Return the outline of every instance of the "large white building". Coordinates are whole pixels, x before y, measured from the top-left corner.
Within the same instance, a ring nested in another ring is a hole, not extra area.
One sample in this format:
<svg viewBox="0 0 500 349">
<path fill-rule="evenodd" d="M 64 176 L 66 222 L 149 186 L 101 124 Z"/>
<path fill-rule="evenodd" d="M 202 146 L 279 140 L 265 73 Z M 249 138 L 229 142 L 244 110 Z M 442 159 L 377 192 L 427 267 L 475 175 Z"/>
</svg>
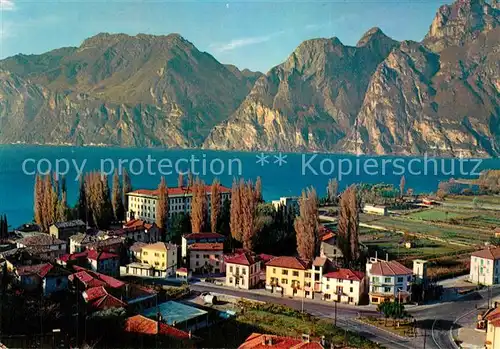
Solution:
<svg viewBox="0 0 500 349">
<path fill-rule="evenodd" d="M 127 221 L 134 219 L 143 220 L 147 222 L 154 222 L 156 218 L 156 204 L 158 197 L 158 190 L 154 190 L 141 189 L 127 193 L 128 198 Z M 192 192 L 191 187 L 175 187 L 173 188 L 168 188 L 169 206 L 169 218 L 171 219 L 175 214 L 186 213 L 191 213 L 191 208 Z M 221 204 L 231 196 L 231 189 L 220 185 L 221 200 Z M 210 216 L 211 190 L 211 186 L 205 186 L 207 198 L 208 210 Z"/>
<path fill-rule="evenodd" d="M 479 251 L 474 252 L 471 256 L 470 271 L 470 275 L 469 277 L 470 281 L 477 284 L 488 285 L 498 284 L 500 279 L 500 247 L 493 248 L 489 248 Z"/>
<path fill-rule="evenodd" d="M 369 283 L 369 295 L 371 304 L 377 304 L 382 303 L 385 301 L 393 301 L 397 300 L 403 302 L 407 302 L 411 295 L 411 285 L 413 278 L 413 271 L 396 261 L 381 260 L 376 258 L 370 258 L 369 262 L 366 265 L 366 273 Z"/>
</svg>

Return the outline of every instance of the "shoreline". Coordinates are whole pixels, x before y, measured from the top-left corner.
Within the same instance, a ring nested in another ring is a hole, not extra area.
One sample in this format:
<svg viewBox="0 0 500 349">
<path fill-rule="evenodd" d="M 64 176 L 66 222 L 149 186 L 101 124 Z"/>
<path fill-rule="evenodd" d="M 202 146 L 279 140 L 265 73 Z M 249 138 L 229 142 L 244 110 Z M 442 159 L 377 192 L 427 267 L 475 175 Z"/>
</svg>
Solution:
<svg viewBox="0 0 500 349">
<path fill-rule="evenodd" d="M 500 157 L 478 157 L 444 156 L 446 155 L 434 156 L 430 156 L 426 153 L 422 154 L 356 154 L 348 152 L 342 152 L 296 151 L 268 150 L 244 150 L 230 149 L 224 150 L 218 149 L 187 147 L 182 148 L 174 147 L 142 147 L 126 146 L 102 144 L 92 144 L 76 145 L 68 143 L 57 144 L 55 143 L 27 143 L 18 142 L 14 143 L 0 143 L 0 152 L 3 147 L 29 147 L 52 148 L 56 147 L 75 148 L 90 148 L 101 149 L 106 148 L 118 150 L 141 150 L 164 151 L 203 151 L 217 153 L 236 153 L 249 154 L 262 153 L 266 154 L 273 153 L 282 153 L 288 155 L 314 154 L 322 156 L 346 156 L 358 158 L 422 158 L 426 156 L 430 159 L 439 159 L 452 160 L 464 158 L 470 160 L 500 160 Z"/>
</svg>

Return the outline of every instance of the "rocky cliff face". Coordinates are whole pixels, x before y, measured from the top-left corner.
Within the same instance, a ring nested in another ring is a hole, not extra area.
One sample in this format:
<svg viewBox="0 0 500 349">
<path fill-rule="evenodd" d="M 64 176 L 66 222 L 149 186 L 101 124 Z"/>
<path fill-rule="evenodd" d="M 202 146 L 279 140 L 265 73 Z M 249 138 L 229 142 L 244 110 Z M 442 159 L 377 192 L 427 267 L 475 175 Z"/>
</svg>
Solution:
<svg viewBox="0 0 500 349">
<path fill-rule="evenodd" d="M 198 51 L 192 44 L 176 34 L 165 36 L 138 35 L 138 36 L 100 34 L 84 41 L 80 47 L 56 50 L 42 55 L 12 57 L 1 62 L 4 77 L 0 86 L 0 142 L 14 142 L 66 144 L 104 144 L 130 146 L 149 146 L 194 147 L 199 146 L 214 125 L 226 119 L 238 106 L 249 91 L 255 74 L 225 67 L 208 54 Z M 26 90 L 33 92 L 26 96 Z"/>
<path fill-rule="evenodd" d="M 348 152 L 372 154 L 423 154 L 478 156 L 500 156 L 500 7 L 497 0 L 457 0 L 454 4 L 441 7 L 422 42 L 395 42 L 377 28 L 370 29 L 355 46 L 345 46 L 338 38 L 308 40 L 304 42 L 282 63 L 264 75 L 221 64 L 208 54 L 197 50 L 191 43 L 176 34 L 165 36 L 100 34 L 86 40 L 78 48 L 63 48 L 40 55 L 19 55 L 0 61 L 0 143 L 96 144 L 134 146 L 202 147 L 215 149 Z"/>
<path fill-rule="evenodd" d="M 330 150 L 344 137 L 353 124 L 365 93 L 370 77 L 378 65 L 398 43 L 384 35 L 377 27 L 365 34 L 356 47 L 344 46 L 338 38 L 309 40 L 301 44 L 289 57 L 286 62 L 274 68 L 258 80 L 246 99 L 228 121 L 215 127 L 205 142 L 204 147 L 219 149 L 270 150 L 277 149 L 289 151 L 300 150 Z"/>
<path fill-rule="evenodd" d="M 460 0 L 450 6 L 442 6 L 422 43 L 405 41 L 399 44 L 386 37 L 378 30 L 370 30 L 359 42 L 356 48 L 345 47 L 335 39 L 305 43 L 283 64 L 275 68 L 257 82 L 250 94 L 230 119 L 215 128 L 204 143 L 206 147 L 221 149 L 311 150 L 377 154 L 421 154 L 426 153 L 451 156 L 498 156 L 500 152 L 500 88 L 499 71 L 500 51 L 499 12 L 496 3 L 490 4 L 480 0 Z M 356 60 L 362 57 L 363 64 Z"/>
</svg>

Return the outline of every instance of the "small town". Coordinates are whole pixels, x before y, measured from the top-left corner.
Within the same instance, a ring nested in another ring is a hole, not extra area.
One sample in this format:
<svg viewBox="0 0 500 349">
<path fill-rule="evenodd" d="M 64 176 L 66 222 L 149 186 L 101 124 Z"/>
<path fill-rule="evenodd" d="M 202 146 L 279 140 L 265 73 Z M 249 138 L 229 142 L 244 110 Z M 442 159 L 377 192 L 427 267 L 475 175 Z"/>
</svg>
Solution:
<svg viewBox="0 0 500 349">
<path fill-rule="evenodd" d="M 0 337 L 2 348 L 94 348 L 117 347 L 166 348 L 453 348 L 500 348 L 500 217 L 496 171 L 488 171 L 475 182 L 453 181 L 441 182 L 434 195 L 414 195 L 402 176 L 398 188 L 391 185 L 352 185 L 340 192 L 335 178 L 327 182 L 326 197 L 318 198 L 315 188 L 306 188 L 300 197 L 284 197 L 268 202 L 262 199 L 262 181 L 235 180 L 229 188 L 215 180 L 209 185 L 190 175 L 179 175 L 177 186 L 169 187 L 163 178 L 156 189 L 133 189 L 128 173 L 114 174 L 109 188 L 108 177 L 89 172 L 81 182 L 76 207 L 68 207 L 65 179 L 37 176 L 34 186 L 34 221 L 15 228 L 10 228 L 6 215 L 0 219 L 1 312 Z"/>
</svg>

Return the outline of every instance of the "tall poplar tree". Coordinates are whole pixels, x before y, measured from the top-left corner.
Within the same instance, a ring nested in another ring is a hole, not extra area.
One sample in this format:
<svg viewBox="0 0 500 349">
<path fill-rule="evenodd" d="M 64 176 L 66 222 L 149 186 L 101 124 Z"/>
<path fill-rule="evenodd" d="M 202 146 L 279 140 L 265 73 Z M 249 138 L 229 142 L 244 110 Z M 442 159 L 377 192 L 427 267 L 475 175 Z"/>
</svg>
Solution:
<svg viewBox="0 0 500 349">
<path fill-rule="evenodd" d="M 359 258 L 359 239 L 358 235 L 359 225 L 359 200 L 356 188 L 353 184 L 343 192 L 340 201 L 340 209 L 338 223 L 338 227 L 339 243 L 345 260 L 347 264 L 354 262 Z"/>
<path fill-rule="evenodd" d="M 211 212 L 210 216 L 211 226 L 211 231 L 215 233 L 216 231 L 217 233 L 217 225 L 218 219 L 220 215 L 221 209 L 221 201 L 220 184 L 218 180 L 219 179 L 214 179 L 212 183 L 211 190 Z"/>
<path fill-rule="evenodd" d="M 303 191 L 300 199 L 299 200 L 299 216 L 296 217 L 294 224 L 297 241 L 297 251 L 301 259 L 308 261 L 312 261 L 317 253 L 318 247 L 318 224 L 319 220 L 318 211 L 318 200 L 316 192 L 314 188 L 307 189 Z"/>
<path fill-rule="evenodd" d="M 399 184 L 400 190 L 400 197 L 403 197 L 404 195 L 404 193 L 406 182 L 405 176 L 403 175 L 400 180 L 400 186 Z"/>
<path fill-rule="evenodd" d="M 133 190 L 131 182 L 131 180 L 126 169 L 123 169 L 122 176 L 122 180 L 123 200 L 123 204 L 125 213 L 129 211 L 129 200 L 127 194 Z M 126 213 L 125 215 L 125 220 L 126 218 Z"/>
<path fill-rule="evenodd" d="M 119 170 L 115 169 L 113 177 L 112 192 L 112 196 L 111 198 L 112 202 L 113 214 L 115 221 L 122 221 L 124 218 L 124 211 L 125 211 L 123 203 L 123 192 L 118 171 Z"/>
<path fill-rule="evenodd" d="M 35 179 L 34 196 L 34 217 L 35 221 L 38 226 L 42 227 L 43 223 L 44 197 L 44 184 L 43 180 L 40 175 L 37 175 Z"/>
<path fill-rule="evenodd" d="M 168 228 L 169 209 L 169 205 L 168 188 L 164 177 L 162 177 L 158 186 L 158 198 L 156 202 L 155 219 L 156 225 L 160 228 L 162 235 L 164 241 L 167 226 Z"/>
<path fill-rule="evenodd" d="M 205 185 L 203 181 L 197 178 L 192 187 L 191 215 L 192 231 L 195 232 L 202 232 L 205 227 L 206 223 L 207 209 L 207 201 L 206 194 Z"/>
<path fill-rule="evenodd" d="M 255 227 L 255 219 L 257 203 L 256 198 L 254 185 L 250 180 L 246 183 L 240 182 L 240 197 L 241 209 L 242 235 L 243 245 L 244 249 L 252 251 L 255 242 L 254 237 L 256 232 Z"/>
<path fill-rule="evenodd" d="M 241 200 L 240 183 L 234 177 L 233 181 L 231 193 L 230 219 L 230 226 L 231 234 L 234 239 L 238 241 L 242 241 L 242 237 L 243 233 L 242 231 L 241 216 Z"/>
<path fill-rule="evenodd" d="M 259 203 L 263 202 L 262 187 L 262 183 L 260 175 L 256 180 L 254 194 L 255 192 L 255 200 L 258 204 Z"/>
</svg>

